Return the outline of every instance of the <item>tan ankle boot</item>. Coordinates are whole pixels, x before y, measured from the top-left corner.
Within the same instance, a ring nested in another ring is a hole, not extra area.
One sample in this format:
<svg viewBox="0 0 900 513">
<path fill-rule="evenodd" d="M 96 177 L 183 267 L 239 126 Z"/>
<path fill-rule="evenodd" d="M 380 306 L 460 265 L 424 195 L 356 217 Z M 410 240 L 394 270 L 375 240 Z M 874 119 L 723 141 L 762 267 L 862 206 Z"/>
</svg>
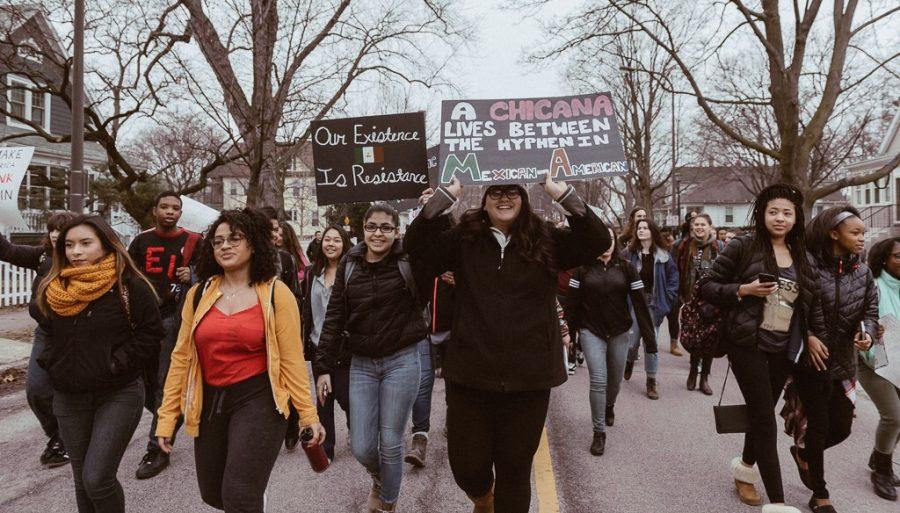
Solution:
<svg viewBox="0 0 900 513">
<path fill-rule="evenodd" d="M 672 355 L 680 357 L 683 356 L 683 352 L 679 349 L 678 342 L 677 340 L 673 340 L 672 342 L 671 340 L 670 351 Z"/>
<path fill-rule="evenodd" d="M 366 505 L 367 509 L 367 513 L 378 513 L 378 512 L 382 505 L 380 498 L 380 483 L 373 479 L 373 484 L 367 499 Z"/>
<path fill-rule="evenodd" d="M 755 487 L 755 483 L 760 479 L 757 470 L 753 468 L 746 467 L 739 456 L 731 461 L 731 468 L 736 488 L 739 494 L 741 502 L 748 505 L 757 506 L 762 504 L 762 499 Z"/>
<path fill-rule="evenodd" d="M 493 488 L 488 493 L 481 497 L 473 497 L 469 496 L 470 500 L 474 503 L 473 513 L 494 513 L 494 499 Z"/>
<path fill-rule="evenodd" d="M 394 512 L 396 507 L 396 502 L 391 504 L 385 503 L 379 500 L 379 507 L 376 511 L 379 513 L 387 513 Z"/>
</svg>

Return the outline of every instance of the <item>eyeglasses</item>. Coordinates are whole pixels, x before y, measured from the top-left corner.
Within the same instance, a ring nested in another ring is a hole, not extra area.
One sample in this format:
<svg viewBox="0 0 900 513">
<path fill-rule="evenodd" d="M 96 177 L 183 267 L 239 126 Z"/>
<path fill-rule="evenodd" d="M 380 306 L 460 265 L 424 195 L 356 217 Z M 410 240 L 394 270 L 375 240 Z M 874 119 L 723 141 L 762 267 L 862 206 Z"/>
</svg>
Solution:
<svg viewBox="0 0 900 513">
<path fill-rule="evenodd" d="M 373 233 L 377 230 L 384 234 L 393 232 L 397 228 L 389 223 L 386 223 L 379 225 L 373 223 L 369 223 L 363 226 L 366 232 Z"/>
<path fill-rule="evenodd" d="M 246 239 L 244 235 L 238 234 L 230 234 L 227 238 L 223 237 L 216 237 L 212 240 L 212 244 L 213 248 L 217 249 L 221 249 L 224 245 L 226 241 L 229 243 L 229 247 L 234 247 L 238 246 Z"/>
<path fill-rule="evenodd" d="M 504 196 L 511 200 L 516 199 L 520 197 L 520 190 L 516 187 L 509 187 L 507 188 L 498 188 L 490 189 L 487 193 L 488 197 L 494 200 L 500 200 Z"/>
</svg>

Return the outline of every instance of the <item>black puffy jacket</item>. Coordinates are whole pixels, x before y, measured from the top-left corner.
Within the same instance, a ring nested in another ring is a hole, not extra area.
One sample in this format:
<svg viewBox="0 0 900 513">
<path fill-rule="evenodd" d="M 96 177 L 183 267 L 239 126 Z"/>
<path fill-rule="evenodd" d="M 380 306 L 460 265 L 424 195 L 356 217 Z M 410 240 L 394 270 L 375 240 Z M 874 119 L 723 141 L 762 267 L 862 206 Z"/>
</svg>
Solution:
<svg viewBox="0 0 900 513">
<path fill-rule="evenodd" d="M 816 255 L 814 259 L 814 269 L 820 294 L 817 309 L 814 315 L 822 317 L 825 329 L 820 339 L 825 343 L 829 350 L 828 367 L 832 379 L 841 380 L 853 378 L 856 374 L 857 354 L 854 344 L 854 338 L 859 329 L 859 322 L 864 320 L 867 333 L 874 339 L 876 338 L 878 315 L 878 289 L 871 271 L 856 255 L 839 258 L 828 255 Z"/>
<path fill-rule="evenodd" d="M 54 389 L 75 393 L 114 390 L 129 384 L 142 374 L 146 363 L 158 355 L 160 340 L 165 336 L 157 300 L 149 283 L 127 271 L 122 277 L 129 294 L 130 319 L 126 312 L 123 298 L 118 285 L 89 304 L 79 313 L 70 317 L 64 317 L 51 312 L 48 319 L 40 321 L 48 334 L 46 349 L 38 358 L 38 364 L 48 372 Z"/>
<path fill-rule="evenodd" d="M 399 268 L 398 261 L 403 255 L 401 241 L 396 241 L 390 253 L 381 261 L 373 263 L 367 262 L 365 258 L 367 250 L 365 243 L 361 243 L 353 248 L 342 258 L 338 268 L 317 350 L 315 363 L 317 375 L 329 374 L 340 359 L 341 348 L 345 348 L 350 354 L 374 358 L 388 356 L 427 337 L 427 326 L 424 314 L 424 304 L 418 305 L 413 293 L 408 288 Z M 347 263 L 354 260 L 354 268 L 348 282 L 345 276 Z M 417 283 L 431 283 L 424 275 Z M 346 331 L 347 336 L 343 346 L 341 340 Z"/>
<path fill-rule="evenodd" d="M 302 337 L 304 345 L 304 356 L 307 361 L 315 362 L 318 348 L 311 340 L 311 334 L 314 322 L 312 310 L 312 285 L 321 273 L 323 272 L 317 264 L 311 264 L 305 268 L 303 284 L 304 296 L 305 299 L 302 305 L 301 312 Z M 340 340 L 341 344 L 335 354 L 334 367 L 345 367 L 350 365 L 352 355 L 345 348 L 342 340 Z"/>
<path fill-rule="evenodd" d="M 0 234 L 0 261 L 4 261 L 16 266 L 36 271 L 32 284 L 29 305 L 29 315 L 38 322 L 42 317 L 36 305 L 35 298 L 40 281 L 49 271 L 52 265 L 52 250 L 43 246 L 15 245 Z"/>
<path fill-rule="evenodd" d="M 763 249 L 755 245 L 755 235 L 746 235 L 733 239 L 714 261 L 708 274 L 701 279 L 700 295 L 706 300 L 724 309 L 724 330 L 723 339 L 726 344 L 733 344 L 740 347 L 756 346 L 758 329 L 762 318 L 764 298 L 749 296 L 738 299 L 737 292 L 740 285 L 752 282 L 763 272 L 776 274 L 776 270 L 765 269 Z M 818 335 L 823 329 L 818 318 L 812 317 L 817 291 L 815 276 L 811 269 L 803 281 L 798 301 L 795 304 L 794 318 L 792 322 L 791 337 L 788 347 L 788 358 L 797 362 L 804 347 L 807 334 L 811 331 Z"/>
</svg>

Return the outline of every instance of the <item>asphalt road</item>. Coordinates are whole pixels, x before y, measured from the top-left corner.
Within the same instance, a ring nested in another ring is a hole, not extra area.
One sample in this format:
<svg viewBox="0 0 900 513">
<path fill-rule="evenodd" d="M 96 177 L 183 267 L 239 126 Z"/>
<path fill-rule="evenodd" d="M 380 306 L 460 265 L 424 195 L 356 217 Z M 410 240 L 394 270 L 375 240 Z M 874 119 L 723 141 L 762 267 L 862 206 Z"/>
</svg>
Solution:
<svg viewBox="0 0 900 513">
<path fill-rule="evenodd" d="M 727 465 L 742 447 L 740 435 L 715 435 L 712 414 L 713 398 L 684 389 L 688 360 L 664 353 L 661 363 L 661 400 L 652 402 L 643 395 L 644 375 L 639 364 L 630 383 L 625 383 L 616 408 L 616 425 L 608 431 L 607 455 L 597 458 L 588 453 L 591 435 L 587 368 L 582 368 L 564 385 L 553 392 L 547 428 L 549 451 L 546 461 L 538 457 L 532 513 L 626 513 L 759 512 L 737 501 Z M 0 512 L 68 513 L 75 510 L 70 468 L 42 469 L 37 461 L 45 440 L 21 393 L 0 397 Z M 307 512 L 360 512 L 370 485 L 365 473 L 348 451 L 345 431 L 339 430 L 337 458 L 326 474 L 312 473 L 302 452 L 282 453 L 271 478 L 268 494 L 270 513 Z M 153 513 L 216 511 L 201 504 L 196 485 L 190 438 L 179 438 L 170 468 L 150 481 L 136 481 L 132 475 L 143 453 L 150 418 L 146 414 L 123 460 L 119 474 L 126 493 L 128 511 Z M 837 510 L 843 513 L 897 513 L 900 508 L 873 495 L 866 466 L 878 414 L 866 396 L 860 395 L 852 438 L 826 453 L 827 475 Z M 443 381 L 437 379 L 432 417 L 433 429 L 426 469 L 405 472 L 399 512 L 470 512 L 471 505 L 453 481 L 446 459 L 446 444 L 442 433 L 444 421 Z M 789 437 L 783 436 L 779 445 L 788 502 L 804 509 L 810 494 L 801 484 L 788 455 Z M 714 368 L 714 388 L 721 385 L 725 364 L 718 360 Z M 737 387 L 730 384 L 725 403 L 741 402 Z"/>
</svg>

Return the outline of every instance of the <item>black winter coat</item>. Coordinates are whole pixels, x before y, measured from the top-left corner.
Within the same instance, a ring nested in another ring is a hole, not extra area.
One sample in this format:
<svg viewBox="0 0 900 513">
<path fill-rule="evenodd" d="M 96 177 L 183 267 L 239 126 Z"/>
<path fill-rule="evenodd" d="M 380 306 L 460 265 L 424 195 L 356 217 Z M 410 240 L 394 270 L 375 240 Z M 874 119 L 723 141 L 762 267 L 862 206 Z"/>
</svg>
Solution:
<svg viewBox="0 0 900 513">
<path fill-rule="evenodd" d="M 740 347 L 756 346 L 758 329 L 762 319 L 764 298 L 749 296 L 738 299 L 737 294 L 740 285 L 752 282 L 763 272 L 777 275 L 777 270 L 769 270 L 765 268 L 763 250 L 754 245 L 755 234 L 734 238 L 714 261 L 709 273 L 701 279 L 701 297 L 724 310 L 724 332 L 722 340 Z M 811 317 L 817 294 L 816 280 L 814 274 L 808 274 L 803 281 L 807 286 L 801 287 L 800 294 L 796 302 L 787 357 L 796 363 L 805 345 L 807 334 L 811 331 L 816 334 L 821 333 L 823 329 L 818 318 Z"/>
<path fill-rule="evenodd" d="M 41 315 L 36 304 L 35 298 L 40 281 L 49 271 L 52 265 L 52 250 L 41 246 L 17 245 L 12 243 L 0 234 L 0 261 L 5 261 L 15 266 L 33 270 L 36 272 L 31 288 L 31 297 L 29 303 L 29 315 L 39 322 Z"/>
<path fill-rule="evenodd" d="M 829 256 L 814 256 L 814 269 L 820 294 L 820 301 L 814 314 L 822 319 L 825 328 L 819 338 L 828 346 L 829 356 L 827 362 L 831 379 L 840 380 L 853 378 L 856 374 L 857 354 L 854 344 L 854 339 L 859 330 L 859 322 L 864 320 L 867 333 L 875 340 L 877 332 L 878 312 L 878 288 L 870 269 L 856 255 L 840 258 Z M 812 367 L 804 361 L 805 370 Z"/>
<path fill-rule="evenodd" d="M 523 257 L 512 242 L 503 250 L 487 226 L 471 239 L 463 234 L 460 226 L 445 230 L 447 220 L 433 213 L 444 211 L 453 201 L 440 188 L 408 229 L 405 242 L 414 266 L 421 262 L 434 274 L 453 270 L 455 281 L 451 339 L 446 348 L 442 374 L 447 380 L 470 388 L 494 391 L 546 390 L 564 383 L 567 377 L 563 362 L 563 352 L 556 303 L 557 271 Z M 558 269 L 570 269 L 593 262 L 611 243 L 608 230 L 596 215 L 569 188 L 562 205 L 574 214 L 567 219 L 572 229 L 551 228 L 553 254 Z"/>
<path fill-rule="evenodd" d="M 303 283 L 304 295 L 306 299 L 302 305 L 301 317 L 302 335 L 304 343 L 304 356 L 307 361 L 315 362 L 318 349 L 316 345 L 312 343 L 310 337 L 314 323 L 311 303 L 312 301 L 312 285 L 322 271 L 317 264 L 310 264 L 305 270 Z M 352 355 L 346 349 L 341 338 L 341 346 L 336 352 L 334 367 L 345 367 L 350 365 Z"/>
<path fill-rule="evenodd" d="M 46 349 L 38 358 L 38 364 L 48 372 L 54 389 L 75 393 L 108 391 L 126 386 L 142 374 L 146 363 L 157 355 L 164 332 L 157 300 L 150 286 L 143 280 L 126 271 L 123 279 L 128 291 L 131 319 L 127 316 L 119 285 L 114 285 L 110 291 L 92 302 L 74 317 L 64 317 L 51 312 L 49 318 L 41 321 L 48 334 Z"/>
<path fill-rule="evenodd" d="M 427 337 L 427 326 L 424 313 L 424 304 L 418 305 L 415 297 L 407 287 L 398 265 L 398 260 L 403 254 L 401 243 L 396 241 L 389 255 L 379 262 L 369 263 L 365 258 L 367 248 L 364 242 L 354 247 L 342 258 L 338 268 L 320 338 L 315 362 L 317 375 L 328 374 L 339 362 L 342 347 L 351 354 L 374 358 L 388 356 Z M 347 264 L 351 259 L 355 262 L 353 271 L 347 283 L 345 276 Z M 427 278 L 423 276 L 417 283 L 427 283 Z"/>
</svg>

